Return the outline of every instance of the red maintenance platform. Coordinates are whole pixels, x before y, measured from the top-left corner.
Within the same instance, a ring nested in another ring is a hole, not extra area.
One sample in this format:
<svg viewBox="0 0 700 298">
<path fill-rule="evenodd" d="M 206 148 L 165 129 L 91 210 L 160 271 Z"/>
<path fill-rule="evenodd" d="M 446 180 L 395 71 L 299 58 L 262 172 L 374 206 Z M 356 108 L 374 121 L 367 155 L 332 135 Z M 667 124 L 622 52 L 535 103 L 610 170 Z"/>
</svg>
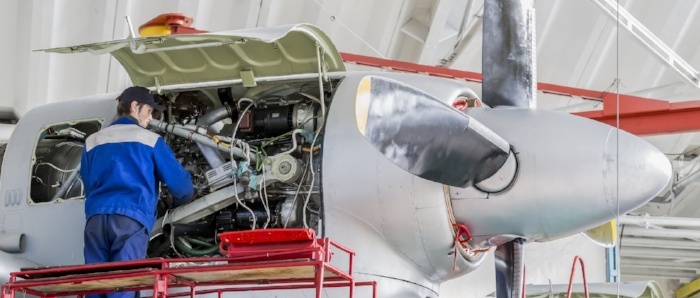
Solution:
<svg viewBox="0 0 700 298">
<path fill-rule="evenodd" d="M 14 298 L 17 293 L 29 294 L 41 297 L 82 296 L 89 294 L 110 293 L 128 291 L 153 290 L 153 297 L 178 297 L 217 293 L 219 297 L 228 292 L 315 288 L 316 297 L 320 298 L 324 287 L 348 287 L 349 297 L 354 297 L 355 286 L 371 286 L 372 297 L 376 297 L 376 282 L 355 282 L 352 275 L 354 252 L 327 238 L 317 239 L 313 229 L 266 229 L 239 232 L 228 232 L 220 234 L 220 249 L 227 257 L 217 258 L 152 259 L 84 265 L 26 269 L 11 273 L 9 283 L 3 285 L 1 298 Z M 333 253 L 346 253 L 349 260 L 345 271 L 330 264 Z M 168 293 L 169 288 L 189 289 L 189 292 Z"/>
</svg>

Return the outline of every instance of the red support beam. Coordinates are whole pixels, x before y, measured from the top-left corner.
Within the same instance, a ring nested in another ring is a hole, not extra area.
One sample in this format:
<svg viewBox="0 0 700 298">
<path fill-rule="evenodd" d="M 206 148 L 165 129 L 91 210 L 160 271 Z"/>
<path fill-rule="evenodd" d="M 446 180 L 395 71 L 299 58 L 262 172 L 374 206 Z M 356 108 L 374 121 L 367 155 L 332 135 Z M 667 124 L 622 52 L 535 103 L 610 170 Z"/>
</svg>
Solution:
<svg viewBox="0 0 700 298">
<path fill-rule="evenodd" d="M 368 56 L 346 53 L 339 53 L 344 61 L 345 62 L 360 65 L 381 68 L 385 68 L 397 71 L 417 73 L 421 73 L 433 76 L 462 79 L 474 82 L 482 82 L 482 74 L 474 72 L 463 71 L 441 67 L 437 67 L 394 60 L 379 58 Z"/>
<path fill-rule="evenodd" d="M 603 102 L 603 110 L 574 113 L 577 115 L 599 121 L 613 126 L 617 125 L 617 101 L 619 97 L 620 112 L 619 116 L 621 129 L 637 135 L 650 135 L 700 131 L 700 101 L 692 101 L 671 103 L 666 101 L 613 93 L 571 87 L 538 82 L 538 90 L 545 93 L 576 97 Z M 345 62 L 366 66 L 389 69 L 397 71 L 420 73 L 435 76 L 458 79 L 474 82 L 483 82 L 481 73 L 456 70 L 442 67 L 431 66 L 354 54 L 346 53 L 340 53 Z"/>
<path fill-rule="evenodd" d="M 651 135 L 700 131 L 700 101 L 692 101 L 671 103 L 658 101 L 666 104 L 665 108 L 650 109 L 643 111 L 626 110 L 622 104 L 623 99 L 621 95 L 620 102 L 620 128 L 631 133 L 639 135 Z M 602 122 L 615 127 L 618 119 L 614 113 L 615 107 L 615 101 L 611 100 L 607 105 L 604 103 L 604 110 L 600 111 L 592 111 L 576 113 L 574 114 Z M 646 107 L 644 103 L 640 104 L 632 102 L 632 107 L 636 109 L 642 109 Z M 606 106 L 612 106 L 612 108 L 605 108 Z"/>
</svg>

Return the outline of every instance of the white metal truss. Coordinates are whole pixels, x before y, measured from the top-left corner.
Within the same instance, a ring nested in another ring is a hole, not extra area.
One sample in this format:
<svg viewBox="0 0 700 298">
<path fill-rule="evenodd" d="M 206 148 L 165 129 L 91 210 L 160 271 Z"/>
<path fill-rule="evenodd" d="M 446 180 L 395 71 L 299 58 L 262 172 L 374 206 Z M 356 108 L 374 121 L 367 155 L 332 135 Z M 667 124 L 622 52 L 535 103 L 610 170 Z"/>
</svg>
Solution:
<svg viewBox="0 0 700 298">
<path fill-rule="evenodd" d="M 446 27 L 450 11 L 453 5 L 453 0 L 440 0 L 435 8 L 431 18 L 431 22 L 428 33 L 425 39 L 424 45 L 417 63 L 435 65 L 435 56 L 438 45 L 445 38 L 443 35 L 448 34 Z"/>
<path fill-rule="evenodd" d="M 637 216 L 622 216 L 619 221 L 624 226 L 620 243 L 621 270 L 623 277 L 627 276 L 642 277 L 648 278 L 653 277 L 657 278 L 661 277 L 678 279 L 685 283 L 698 277 L 700 266 L 700 251 L 696 248 L 700 247 L 700 219 L 692 218 Z"/>
<path fill-rule="evenodd" d="M 420 43 L 420 49 L 415 60 L 419 64 L 435 65 L 448 63 L 445 56 L 455 58 L 458 54 L 455 46 L 465 43 L 462 41 L 471 39 L 481 22 L 478 19 L 476 25 L 472 24 L 468 26 L 471 12 L 474 0 L 436 0 L 427 19 L 419 17 L 413 17 L 400 28 L 401 32 Z M 463 13 L 458 13 L 454 12 L 455 9 Z"/>
<path fill-rule="evenodd" d="M 698 71 L 696 70 L 673 50 L 669 47 L 655 35 L 638 20 L 622 7 L 618 7 L 618 4 L 613 0 L 590 0 L 605 12 L 610 17 L 615 21 L 619 21 L 619 25 L 625 29 L 664 63 L 670 67 L 686 82 L 697 88 L 700 88 L 700 80 Z"/>
<path fill-rule="evenodd" d="M 484 8 L 483 3 L 476 11 L 473 18 L 472 16 L 471 18 L 473 1 L 470 1 L 465 11 L 465 15 L 462 27 L 460 29 L 460 33 L 457 39 L 457 42 L 453 50 L 444 58 L 440 62 L 443 67 L 451 67 L 457 59 L 461 56 L 476 34 L 480 33 L 479 29 L 481 29 L 483 24 L 483 10 Z"/>
</svg>

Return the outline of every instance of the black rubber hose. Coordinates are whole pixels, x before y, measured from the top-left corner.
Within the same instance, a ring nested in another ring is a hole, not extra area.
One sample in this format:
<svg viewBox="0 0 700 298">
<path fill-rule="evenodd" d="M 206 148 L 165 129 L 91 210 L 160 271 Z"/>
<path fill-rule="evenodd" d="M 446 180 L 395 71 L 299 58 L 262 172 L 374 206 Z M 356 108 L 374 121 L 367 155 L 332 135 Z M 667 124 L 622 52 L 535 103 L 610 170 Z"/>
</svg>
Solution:
<svg viewBox="0 0 700 298">
<path fill-rule="evenodd" d="M 182 241 L 176 240 L 175 245 L 178 250 L 180 250 L 188 255 L 195 256 L 204 256 L 213 254 L 219 252 L 219 247 L 218 245 L 190 237 L 181 237 L 191 243 L 196 244 L 201 246 L 205 246 L 205 248 L 199 249 L 194 248 L 186 246 Z"/>
</svg>

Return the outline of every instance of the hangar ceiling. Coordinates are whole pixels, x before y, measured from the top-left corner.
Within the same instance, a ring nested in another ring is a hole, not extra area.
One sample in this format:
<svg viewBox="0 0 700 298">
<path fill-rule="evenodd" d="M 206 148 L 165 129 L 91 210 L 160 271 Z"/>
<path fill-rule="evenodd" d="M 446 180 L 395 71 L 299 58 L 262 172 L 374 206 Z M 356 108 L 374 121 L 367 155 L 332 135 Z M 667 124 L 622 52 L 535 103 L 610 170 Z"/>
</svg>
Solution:
<svg viewBox="0 0 700 298">
<path fill-rule="evenodd" d="M 211 0 L 191 1 L 155 0 L 146 2 L 133 0 L 72 0 L 36 1 L 9 1 L 5 6 L 0 23 L 3 27 L 17 29 L 0 31 L 0 39 L 15 41 L 9 55 L 0 56 L 0 87 L 6 95 L 0 100 L 0 117 L 22 116 L 29 108 L 45 103 L 105 92 L 116 92 L 128 84 L 128 79 L 113 60 L 104 56 L 63 57 L 41 55 L 30 50 L 125 38 L 129 32 L 122 16 L 129 15 L 136 27 L 165 11 L 180 12 L 194 16 L 197 29 L 216 31 L 297 23 L 312 23 L 324 30 L 343 52 L 445 67 L 481 73 L 481 19 L 483 0 Z M 536 0 L 537 81 L 579 88 L 620 93 L 674 102 L 700 100 L 700 87 L 692 79 L 700 68 L 700 1 L 627 0 L 618 2 L 603 0 L 576 0 L 572 1 Z M 700 215 L 700 194 L 698 154 L 700 150 L 700 137 L 694 132 L 645 137 L 669 156 L 674 165 L 676 184 L 639 212 L 675 218 L 674 222 L 639 223 L 631 219 L 624 235 L 622 253 L 622 276 L 645 278 L 662 276 L 688 281 L 698 276 L 698 252 L 682 257 L 660 258 L 668 253 L 686 253 L 700 237 L 696 237 Z M 538 108 L 574 112 L 602 109 L 602 102 L 575 97 L 538 93 Z M 74 69 L 78 79 L 52 74 L 68 73 Z M 477 93 L 481 95 L 481 84 L 469 83 Z M 661 271 L 654 268 L 663 262 L 669 265 Z M 668 229 L 677 237 L 663 237 Z M 620 15 L 622 22 L 618 25 L 613 17 Z M 676 246 L 662 248 L 659 243 Z"/>
</svg>

